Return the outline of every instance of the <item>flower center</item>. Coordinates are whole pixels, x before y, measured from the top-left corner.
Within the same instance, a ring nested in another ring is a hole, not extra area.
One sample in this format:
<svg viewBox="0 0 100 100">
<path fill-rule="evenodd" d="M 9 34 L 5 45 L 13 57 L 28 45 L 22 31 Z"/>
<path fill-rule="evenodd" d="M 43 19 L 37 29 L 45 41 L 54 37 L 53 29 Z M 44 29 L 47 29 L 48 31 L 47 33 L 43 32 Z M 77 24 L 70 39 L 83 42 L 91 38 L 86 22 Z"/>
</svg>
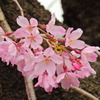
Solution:
<svg viewBox="0 0 100 100">
<path fill-rule="evenodd" d="M 32 31 L 32 30 L 34 27 L 30 25 L 27 27 L 28 31 Z"/>
<path fill-rule="evenodd" d="M 76 41 L 72 39 L 70 39 L 69 42 L 69 44 L 73 44 L 77 42 Z"/>
<path fill-rule="evenodd" d="M 0 38 L 3 36 L 0 32 Z"/>
<path fill-rule="evenodd" d="M 61 53 L 62 52 L 62 48 L 60 46 L 56 46 L 54 50 L 55 50 L 56 53 Z"/>
<path fill-rule="evenodd" d="M 34 36 L 32 35 L 28 38 L 32 41 L 35 41 Z"/>
<path fill-rule="evenodd" d="M 48 64 L 50 60 L 47 58 L 45 60 L 46 65 L 47 64 Z"/>
<path fill-rule="evenodd" d="M 89 58 L 91 56 L 87 53 L 85 53 L 86 57 Z"/>
</svg>

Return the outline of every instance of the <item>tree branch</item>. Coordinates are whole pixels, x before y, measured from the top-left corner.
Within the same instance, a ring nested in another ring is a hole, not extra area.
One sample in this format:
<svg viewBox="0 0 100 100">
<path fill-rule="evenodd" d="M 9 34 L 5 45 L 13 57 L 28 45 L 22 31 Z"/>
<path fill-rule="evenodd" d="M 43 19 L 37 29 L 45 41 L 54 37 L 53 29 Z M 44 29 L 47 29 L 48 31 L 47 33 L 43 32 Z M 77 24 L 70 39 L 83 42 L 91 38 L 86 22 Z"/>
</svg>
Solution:
<svg viewBox="0 0 100 100">
<path fill-rule="evenodd" d="M 27 77 L 24 77 L 25 82 L 26 90 L 28 96 L 28 100 L 36 100 L 35 90 L 34 89 L 32 80 L 29 79 L 29 76 L 25 76 Z"/>
<path fill-rule="evenodd" d="M 100 100 L 88 92 L 80 88 L 73 86 L 71 86 L 71 89 L 77 92 L 90 99 L 91 100 Z"/>
<path fill-rule="evenodd" d="M 13 0 L 17 5 L 19 9 L 22 16 L 24 16 L 24 11 L 17 0 Z"/>
<path fill-rule="evenodd" d="M 11 32 L 12 31 L 7 21 L 6 20 L 6 19 L 1 9 L 1 6 L 0 9 L 0 25 L 4 30 L 6 32 Z"/>
<path fill-rule="evenodd" d="M 26 77 L 24 77 L 26 89 L 27 94 L 28 98 L 28 100 L 36 100 L 35 92 L 34 89 L 33 85 L 32 80 L 31 81 L 27 75 Z M 0 25 L 4 30 L 6 32 L 12 32 L 12 31 L 7 21 L 6 20 L 6 19 L 0 7 Z"/>
</svg>

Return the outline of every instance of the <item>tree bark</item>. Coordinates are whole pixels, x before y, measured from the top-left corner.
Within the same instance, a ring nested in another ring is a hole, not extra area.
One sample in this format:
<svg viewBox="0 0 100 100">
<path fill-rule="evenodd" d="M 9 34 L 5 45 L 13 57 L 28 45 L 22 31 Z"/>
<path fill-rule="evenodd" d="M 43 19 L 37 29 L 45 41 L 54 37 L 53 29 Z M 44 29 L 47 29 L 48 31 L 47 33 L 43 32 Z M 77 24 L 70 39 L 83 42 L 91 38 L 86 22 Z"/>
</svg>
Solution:
<svg viewBox="0 0 100 100">
<path fill-rule="evenodd" d="M 63 14 L 64 20 L 64 24 L 65 22 L 68 26 L 76 28 L 80 27 L 81 28 L 85 31 L 84 32 L 82 39 L 84 39 L 88 44 L 93 45 L 100 45 L 100 0 L 62 0 L 62 5 L 64 12 L 64 16 Z"/>
</svg>

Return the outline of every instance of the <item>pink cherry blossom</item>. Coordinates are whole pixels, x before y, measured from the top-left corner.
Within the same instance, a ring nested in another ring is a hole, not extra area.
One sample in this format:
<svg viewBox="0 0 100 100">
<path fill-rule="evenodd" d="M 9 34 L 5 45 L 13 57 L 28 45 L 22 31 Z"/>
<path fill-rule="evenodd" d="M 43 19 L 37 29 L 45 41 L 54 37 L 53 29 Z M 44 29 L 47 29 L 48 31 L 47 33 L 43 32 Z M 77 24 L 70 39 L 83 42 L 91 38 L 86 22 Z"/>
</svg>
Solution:
<svg viewBox="0 0 100 100">
<path fill-rule="evenodd" d="M 29 22 L 26 17 L 22 16 L 19 16 L 17 19 L 17 24 L 23 28 L 25 28 L 29 31 L 33 31 L 31 30 L 35 27 L 37 27 L 38 23 L 38 22 L 35 18 L 31 18 Z"/>
<path fill-rule="evenodd" d="M 17 58 L 17 64 L 16 62 L 18 70 L 21 71 L 24 76 L 28 75 L 30 73 L 34 70 L 34 63 L 35 65 L 34 59 L 34 55 L 32 51 L 28 48 L 26 48 L 27 51 L 22 52 L 24 53 L 20 53 L 20 54 Z"/>
<path fill-rule="evenodd" d="M 27 31 L 29 30 L 19 29 L 18 30 L 14 32 L 14 36 L 17 38 L 22 38 L 23 37 L 25 38 L 20 41 L 23 42 L 23 44 L 24 42 L 23 47 L 27 47 L 31 46 L 31 48 L 36 49 L 41 46 L 39 45 L 41 44 L 43 40 L 39 33 L 38 29 L 36 28 L 35 28 L 32 30 L 32 32 Z"/>
<path fill-rule="evenodd" d="M 86 60 L 91 62 L 95 62 L 97 59 L 98 55 L 95 53 L 93 52 L 100 50 L 100 48 L 99 47 L 90 46 L 86 47 L 86 48 L 82 50 L 81 54 L 81 58 L 82 56 L 83 61 L 87 61 Z"/>
<path fill-rule="evenodd" d="M 75 72 L 79 78 L 83 78 L 88 77 L 92 74 L 96 74 L 96 72 L 91 66 L 87 60 L 83 60 L 82 58 L 82 62 L 81 60 L 83 66 L 82 66 L 80 70 Z M 84 72 L 85 72 L 85 73 L 84 74 Z"/>
<path fill-rule="evenodd" d="M 56 64 L 58 64 L 59 65 L 63 63 L 63 61 L 62 57 L 56 54 L 51 47 L 50 47 L 46 49 L 43 54 L 41 54 L 38 56 L 37 56 L 35 60 L 37 63 L 35 66 L 35 73 L 43 74 L 46 70 L 50 75 L 54 76 L 53 75 L 55 74 L 56 68 Z"/>
<path fill-rule="evenodd" d="M 85 47 L 85 43 L 82 41 L 77 39 L 80 38 L 81 34 L 82 36 L 83 31 L 79 28 L 76 30 L 72 32 L 70 32 L 74 29 L 73 28 L 69 28 L 66 33 L 66 40 L 65 45 L 66 47 L 69 46 L 72 48 L 74 48 L 81 49 Z"/>
<path fill-rule="evenodd" d="M 53 87 L 54 88 L 57 88 L 58 85 L 57 84 L 55 81 L 55 76 L 51 76 L 46 72 L 44 72 L 42 76 L 41 74 L 38 79 L 38 81 L 35 85 L 36 88 L 38 85 L 44 88 L 46 92 L 52 92 Z"/>
<path fill-rule="evenodd" d="M 74 70 L 74 67 L 73 67 L 71 59 L 68 53 L 64 53 L 63 55 L 64 59 L 64 63 L 67 69 L 67 71 L 69 71 Z"/>
<path fill-rule="evenodd" d="M 38 81 L 35 85 L 35 87 L 39 86 L 45 89 L 46 92 L 52 92 L 53 88 L 57 88 L 59 83 L 61 83 L 62 88 L 68 90 L 71 86 L 75 86 L 78 87 L 80 83 L 78 79 L 88 77 L 92 74 L 96 74 L 96 72 L 91 66 L 89 62 L 94 62 L 96 61 L 98 56 L 96 53 L 96 51 L 100 50 L 100 48 L 98 47 L 91 46 L 87 46 L 84 41 L 78 40 L 84 32 L 79 28 L 73 31 L 73 28 L 69 28 L 67 31 L 61 26 L 59 26 L 55 25 L 55 16 L 56 15 L 52 14 L 51 19 L 48 23 L 49 24 L 45 25 L 39 24 L 40 27 L 36 27 L 38 26 L 38 22 L 35 18 L 31 18 L 28 22 L 28 19 L 20 15 L 17 19 L 17 23 L 21 27 L 14 32 L 10 33 L 5 33 L 1 27 L 0 28 L 0 57 L 2 61 L 7 63 L 7 65 L 11 62 L 12 66 L 17 65 L 17 70 L 21 72 L 23 76 L 29 76 L 32 81 L 35 77 L 36 79 L 37 77 Z M 45 40 L 46 44 L 48 44 L 49 45 L 45 46 L 42 44 L 44 43 L 43 39 Z M 15 36 L 14 37 L 10 36 L 11 34 Z M 40 32 L 44 33 L 44 35 L 40 35 L 42 34 Z M 45 29 L 43 31 L 41 27 Z M 65 43 L 65 46 L 62 45 Z M 51 42 L 55 42 L 54 44 Z M 56 49 L 58 49 L 58 53 L 57 51 Z"/>
<path fill-rule="evenodd" d="M 67 89 L 67 90 L 71 87 L 69 86 L 74 86 L 78 87 L 80 83 L 77 77 L 77 74 L 70 72 L 65 72 L 59 75 L 58 76 L 56 80 L 57 83 L 61 82 L 61 85 L 63 89 Z"/>
<path fill-rule="evenodd" d="M 55 38 L 59 38 L 65 35 L 65 31 L 67 31 L 61 26 L 59 26 L 55 25 L 55 16 L 56 15 L 52 14 L 51 19 L 47 25 L 46 26 L 46 31 L 51 33 L 54 37 Z"/>
<path fill-rule="evenodd" d="M 82 66 L 80 71 L 76 71 L 77 75 L 81 78 L 89 77 L 91 74 L 96 74 L 95 70 L 92 68 L 89 62 L 95 62 L 97 58 L 97 54 L 95 53 L 94 52 L 98 50 L 100 50 L 100 48 L 99 47 L 95 47 L 89 46 L 90 47 L 86 47 L 86 48 L 82 50 L 81 55 L 81 60 Z M 84 72 L 85 72 L 85 73 L 84 74 Z"/>
<path fill-rule="evenodd" d="M 6 38 L 6 41 L 4 41 L 0 42 L 0 46 L 1 50 L 0 51 L 2 59 L 5 63 L 6 61 L 8 66 L 9 62 L 11 62 L 15 60 L 12 60 L 16 57 L 17 53 L 17 49 L 14 43 L 14 41 L 13 41 L 8 38 Z M 13 64 L 15 62 L 11 63 Z"/>
</svg>

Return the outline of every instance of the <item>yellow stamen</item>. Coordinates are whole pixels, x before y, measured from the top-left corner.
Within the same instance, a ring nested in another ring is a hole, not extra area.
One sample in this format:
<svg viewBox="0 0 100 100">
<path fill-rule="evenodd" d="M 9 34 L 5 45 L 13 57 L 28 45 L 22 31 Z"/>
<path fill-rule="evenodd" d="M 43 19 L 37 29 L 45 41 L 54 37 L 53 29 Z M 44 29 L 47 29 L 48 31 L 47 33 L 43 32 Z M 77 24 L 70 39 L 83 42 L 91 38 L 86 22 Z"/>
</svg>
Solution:
<svg viewBox="0 0 100 100">
<path fill-rule="evenodd" d="M 28 38 L 32 41 L 34 41 L 34 36 L 32 34 L 31 37 Z"/>
<path fill-rule="evenodd" d="M 55 50 L 56 53 L 61 53 L 62 52 L 62 48 L 60 46 L 56 46 L 54 50 Z"/>
<path fill-rule="evenodd" d="M 47 65 L 49 63 L 50 59 L 46 58 L 42 61 L 45 62 Z"/>
</svg>

